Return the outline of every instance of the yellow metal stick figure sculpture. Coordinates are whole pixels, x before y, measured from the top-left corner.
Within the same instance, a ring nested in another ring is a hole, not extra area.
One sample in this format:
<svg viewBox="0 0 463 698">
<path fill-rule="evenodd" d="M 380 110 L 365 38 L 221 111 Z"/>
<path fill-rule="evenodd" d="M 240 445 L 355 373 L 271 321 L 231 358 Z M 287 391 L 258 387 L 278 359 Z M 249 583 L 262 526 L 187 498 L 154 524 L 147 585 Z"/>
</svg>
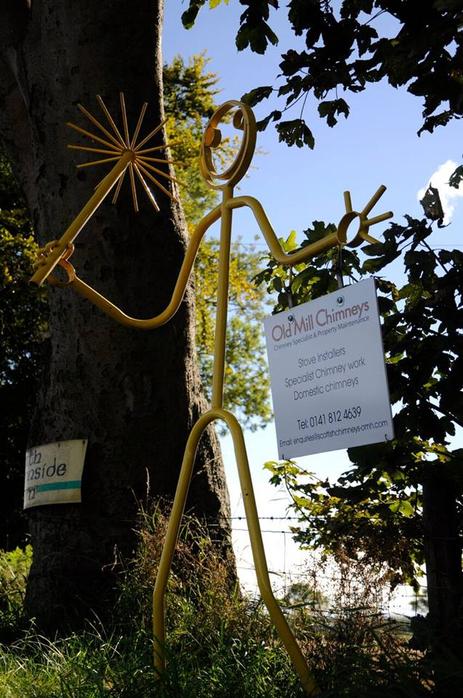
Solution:
<svg viewBox="0 0 463 698">
<path fill-rule="evenodd" d="M 79 278 L 69 260 L 73 250 L 72 242 L 108 193 L 115 187 L 113 201 L 117 199 L 125 173 L 128 169 L 134 207 L 138 210 L 136 181 L 140 182 L 154 208 L 159 209 L 147 183 L 146 178 L 171 197 L 171 193 L 159 182 L 159 177 L 173 179 L 155 166 L 163 161 L 151 154 L 161 147 L 143 148 L 151 136 L 155 134 L 162 124 L 137 144 L 137 140 L 146 107 L 142 109 L 133 137 L 129 136 L 124 100 L 121 94 L 121 104 L 124 135 L 122 136 L 101 99 L 100 105 L 109 123 L 110 132 L 82 107 L 82 111 L 105 137 L 97 136 L 71 124 L 74 129 L 102 144 L 104 148 L 70 146 L 109 157 L 85 165 L 114 161 L 115 165 L 98 186 L 94 194 L 59 241 L 50 243 L 42 249 L 32 281 L 41 285 L 46 279 L 54 285 L 70 287 L 122 324 L 143 329 L 157 328 L 170 320 L 180 306 L 201 240 L 211 225 L 221 219 L 218 270 L 218 290 L 211 407 L 195 422 L 187 442 L 153 594 L 154 663 L 159 672 L 164 671 L 165 617 L 164 600 L 168 578 L 192 475 L 196 451 L 202 434 L 208 425 L 216 420 L 223 420 L 231 430 L 259 590 L 308 696 L 316 696 L 319 691 L 296 640 L 272 592 L 255 501 L 252 482 L 242 430 L 234 415 L 223 407 L 226 334 L 229 287 L 229 267 L 233 209 L 246 207 L 251 210 L 275 260 L 284 265 L 296 265 L 333 246 L 358 245 L 363 241 L 376 242 L 369 234 L 369 227 L 392 216 L 391 211 L 369 219 L 369 214 L 385 190 L 381 186 L 360 213 L 353 210 L 349 191 L 344 194 L 346 211 L 335 232 L 290 254 L 285 254 L 261 205 L 256 199 L 248 196 L 234 196 L 234 186 L 242 179 L 250 164 L 255 149 L 256 131 L 254 115 L 248 107 L 236 101 L 227 102 L 217 109 L 206 127 L 202 143 L 200 160 L 201 172 L 209 186 L 222 192 L 222 201 L 200 221 L 191 237 L 170 302 L 163 312 L 150 319 L 131 318 Z M 241 146 L 232 164 L 223 172 L 217 171 L 214 162 L 214 151 L 221 143 L 220 122 L 233 113 L 233 125 L 242 132 Z M 63 282 L 51 273 L 58 264 L 67 272 L 67 280 Z M 347 229 L 356 218 L 359 225 L 354 237 L 348 244 Z"/>
</svg>

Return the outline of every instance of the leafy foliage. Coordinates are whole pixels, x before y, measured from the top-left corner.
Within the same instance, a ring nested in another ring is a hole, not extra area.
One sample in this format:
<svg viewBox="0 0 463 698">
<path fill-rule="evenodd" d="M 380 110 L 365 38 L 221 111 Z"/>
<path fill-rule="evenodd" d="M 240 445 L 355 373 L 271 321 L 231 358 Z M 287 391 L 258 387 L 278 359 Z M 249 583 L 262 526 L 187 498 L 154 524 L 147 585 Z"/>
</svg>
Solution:
<svg viewBox="0 0 463 698">
<path fill-rule="evenodd" d="M 461 164 L 452 174 L 449 180 L 449 185 L 453 187 L 458 189 L 460 184 L 463 179 L 463 167 Z"/>
<path fill-rule="evenodd" d="M 167 519 L 159 507 L 152 516 L 141 516 L 139 549 L 131 567 L 121 579 L 120 598 L 114 609 L 114 627 L 110 630 L 102 628 L 97 621 L 83 633 L 50 642 L 32 631 L 9 647 L 0 645 L 0 695 L 25 698 L 61 698 L 66 695 L 87 698 L 110 696 L 117 698 L 203 698 L 219 698 L 239 696 L 245 698 L 302 698 L 303 692 L 286 653 L 277 639 L 267 616 L 258 603 L 244 597 L 230 585 L 229 570 L 206 532 L 196 520 L 184 519 L 174 572 L 170 575 L 167 593 L 167 671 L 160 679 L 152 664 L 151 609 L 152 591 L 167 528 Z"/>
<path fill-rule="evenodd" d="M 349 107 L 346 101 L 338 96 L 338 91 L 358 93 L 366 89 L 367 85 L 385 79 L 394 87 L 405 87 L 412 94 L 423 99 L 423 123 L 418 133 L 429 131 L 463 115 L 463 54 L 462 27 L 463 13 L 460 2 L 452 0 L 426 0 L 417 7 L 413 2 L 390 0 L 343 0 L 337 3 L 308 0 L 289 0 L 287 14 L 288 22 L 295 35 L 305 39 L 305 48 L 301 50 L 290 49 L 282 55 L 280 67 L 282 81 L 278 86 L 257 88 L 243 98 L 253 105 L 270 96 L 271 90 L 283 101 L 278 111 L 273 111 L 260 125 L 265 126 L 271 119 L 279 122 L 285 112 L 312 94 L 319 103 L 319 114 L 331 126 L 335 125 L 339 114 L 348 117 Z M 284 11 L 277 0 L 239 0 L 246 8 L 241 16 L 236 41 L 238 50 L 248 48 L 257 53 L 264 54 L 269 44 L 277 45 L 278 38 L 270 26 L 272 8 L 280 13 Z M 313 138 L 294 139 L 295 121 L 301 133 L 308 129 L 301 114 L 298 118 L 283 122 L 277 127 L 282 141 L 314 146 Z M 189 7 L 183 16 L 184 26 L 191 27 L 205 0 L 190 0 Z"/>
<path fill-rule="evenodd" d="M 348 451 L 353 466 L 334 486 L 327 480 L 316 480 L 292 462 L 268 464 L 274 484 L 284 483 L 293 497 L 293 506 L 301 517 L 301 526 L 294 530 L 297 541 L 310 547 L 320 547 L 333 554 L 363 555 L 372 560 L 387 563 L 392 572 L 391 583 L 415 582 L 424 561 L 421 487 L 426 477 L 435 472 L 453 482 L 458 498 L 460 530 L 463 523 L 463 480 L 461 473 L 462 450 L 451 446 L 456 427 L 463 427 L 463 401 L 460 389 L 463 375 L 463 302 L 461 282 L 463 267 L 463 254 L 460 250 L 432 249 L 427 241 L 432 232 L 431 222 L 406 216 L 406 225 L 392 224 L 384 234 L 384 243 L 363 247 L 367 258 L 362 263 L 353 251 L 344 251 L 343 267 L 346 274 L 355 279 L 370 273 L 380 274 L 394 259 L 403 258 L 406 281 L 401 287 L 377 275 L 380 313 L 383 319 L 383 337 L 391 399 L 396 408 L 394 419 L 396 438 L 391 442 L 352 449 Z M 292 277 L 272 260 L 257 278 L 258 283 L 267 283 L 267 290 L 279 292 L 276 310 L 286 309 L 291 295 L 296 304 L 318 297 L 336 289 L 335 271 L 337 266 L 336 252 L 330 251 L 314 259 L 308 266 L 297 265 Z M 314 240 L 332 229 L 316 221 L 305 233 L 307 240 Z M 286 242 L 286 249 L 296 248 L 296 240 L 293 234 Z"/>
<path fill-rule="evenodd" d="M 271 482 L 277 486 L 284 485 L 292 498 L 292 506 L 300 518 L 300 525 L 292 527 L 294 538 L 303 548 L 320 549 L 337 560 L 348 559 L 375 566 L 383 564 L 385 568 L 385 579 L 392 590 L 400 583 L 411 583 L 416 587 L 416 576 L 420 574 L 420 566 L 423 562 L 422 527 L 419 518 L 421 499 L 416 490 L 404 497 L 405 478 L 399 470 L 394 476 L 394 480 L 387 473 L 379 477 L 376 484 L 373 478 L 366 484 L 346 473 L 335 485 L 327 479 L 321 480 L 291 461 L 265 463 L 271 474 Z"/>
<path fill-rule="evenodd" d="M 31 419 L 46 330 L 46 304 L 44 292 L 29 284 L 28 279 L 32 272 L 32 264 L 37 252 L 37 246 L 32 236 L 31 225 L 20 194 L 8 164 L 4 158 L 0 158 L 0 385 L 0 403 L 2 407 L 0 414 L 0 506 L 2 513 L 0 524 L 0 546 L 9 549 L 25 541 L 25 523 L 19 511 L 18 503 L 22 501 L 24 466 L 24 456 L 30 419 Z"/>
<path fill-rule="evenodd" d="M 200 173 L 198 156 L 204 127 L 216 107 L 214 99 L 218 92 L 216 75 L 207 71 L 207 58 L 201 54 L 192 57 L 187 65 L 179 55 L 175 57 L 170 65 L 165 64 L 163 69 L 164 89 L 164 106 L 168 121 L 166 125 L 168 140 L 174 143 L 172 150 L 174 156 L 176 177 L 180 183 L 180 194 L 184 213 L 190 229 L 216 204 L 217 194 L 207 186 Z"/>
<path fill-rule="evenodd" d="M 29 544 L 25 549 L 17 548 L 9 552 L 0 551 L 0 633 L 1 641 L 7 640 L 11 634 L 17 631 L 17 628 L 21 621 L 23 603 L 26 586 L 26 582 L 29 572 L 32 560 L 32 549 Z"/>
<path fill-rule="evenodd" d="M 182 15 L 182 21 L 186 28 L 191 28 L 195 21 L 198 13 L 202 6 L 207 3 L 207 0 L 191 0 L 189 7 Z M 229 0 L 209 0 L 209 7 L 213 9 L 222 3 L 228 4 Z"/>
</svg>

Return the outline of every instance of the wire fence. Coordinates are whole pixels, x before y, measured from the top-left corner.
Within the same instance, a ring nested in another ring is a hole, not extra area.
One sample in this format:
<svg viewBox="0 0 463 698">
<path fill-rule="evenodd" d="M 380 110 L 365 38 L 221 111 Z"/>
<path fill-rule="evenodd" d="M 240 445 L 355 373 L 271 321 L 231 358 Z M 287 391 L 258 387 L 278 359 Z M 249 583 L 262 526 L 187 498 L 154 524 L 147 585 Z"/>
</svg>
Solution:
<svg viewBox="0 0 463 698">
<path fill-rule="evenodd" d="M 357 572 L 354 565 L 352 569 L 339 571 L 334 562 L 320 562 L 320 555 L 307 551 L 301 551 L 293 539 L 294 534 L 287 528 L 283 528 L 284 522 L 299 521 L 297 516 L 260 516 L 259 522 L 277 522 L 277 528 L 270 528 L 268 523 L 261 528 L 274 593 L 281 599 L 303 593 L 305 587 L 312 590 L 312 600 L 307 600 L 307 606 L 316 606 L 319 612 L 330 613 L 341 588 L 347 581 L 346 575 L 351 575 L 350 584 L 353 600 L 366 599 L 361 576 L 355 579 Z M 410 587 L 400 585 L 391 593 L 386 584 L 378 581 L 374 606 L 374 610 L 388 618 L 407 620 L 427 613 L 427 584 L 419 583 L 416 591 Z M 238 573 L 243 586 L 247 593 L 258 595 L 258 589 L 245 515 L 230 517 Z M 373 584 L 370 576 L 368 584 Z M 344 602 L 349 603 L 347 597 Z"/>
<path fill-rule="evenodd" d="M 334 563 L 320 563 L 321 555 L 310 551 L 302 551 L 294 539 L 294 534 L 285 524 L 300 522 L 300 518 L 296 516 L 267 515 L 258 517 L 262 524 L 261 531 L 265 549 L 270 577 L 275 595 L 282 600 L 294 593 L 295 585 L 299 585 L 302 592 L 304 585 L 325 598 L 325 607 L 317 607 L 317 611 L 330 613 L 330 604 L 340 585 L 346 582 L 345 571 L 341 574 Z M 410 587 L 400 586 L 389 594 L 385 586 L 377 596 L 375 610 L 390 618 L 410 618 L 427 613 L 427 587 L 425 583 L 420 583 L 416 592 Z M 258 587 L 245 515 L 234 515 L 224 519 L 230 521 L 237 569 L 243 589 L 251 595 L 259 596 Z M 203 521 L 210 530 L 224 525 L 215 519 L 207 520 Z M 40 517 L 57 523 L 64 523 L 64 518 L 58 514 Z M 361 579 L 358 579 L 356 593 L 361 597 Z M 355 577 L 355 568 L 351 571 Z M 307 605 L 312 605 L 310 600 Z"/>
</svg>

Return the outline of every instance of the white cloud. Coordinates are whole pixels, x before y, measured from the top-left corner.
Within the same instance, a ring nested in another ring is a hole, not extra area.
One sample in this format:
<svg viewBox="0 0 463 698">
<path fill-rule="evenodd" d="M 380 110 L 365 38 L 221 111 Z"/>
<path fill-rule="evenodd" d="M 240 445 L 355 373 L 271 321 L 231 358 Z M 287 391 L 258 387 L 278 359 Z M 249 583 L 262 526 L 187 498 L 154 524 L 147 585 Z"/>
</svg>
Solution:
<svg viewBox="0 0 463 698">
<path fill-rule="evenodd" d="M 448 160 L 441 164 L 431 176 L 425 186 L 417 192 L 417 198 L 419 202 L 422 199 L 427 189 L 430 185 L 438 189 L 444 213 L 444 224 L 450 223 L 453 216 L 456 204 L 456 199 L 463 197 L 463 188 L 460 184 L 459 190 L 449 186 L 448 182 L 451 175 L 459 165 L 452 160 Z"/>
</svg>

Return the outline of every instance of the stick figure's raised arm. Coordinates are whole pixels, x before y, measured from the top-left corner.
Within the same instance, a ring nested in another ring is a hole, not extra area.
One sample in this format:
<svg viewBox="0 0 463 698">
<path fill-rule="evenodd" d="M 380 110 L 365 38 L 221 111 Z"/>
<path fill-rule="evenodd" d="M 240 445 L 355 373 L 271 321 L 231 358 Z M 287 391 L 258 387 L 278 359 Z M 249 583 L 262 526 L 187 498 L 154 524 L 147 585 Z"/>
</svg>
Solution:
<svg viewBox="0 0 463 698">
<path fill-rule="evenodd" d="M 60 239 L 50 243 L 41 250 L 37 270 L 31 280 L 39 285 L 47 279 L 50 284 L 61 287 L 68 286 L 87 299 L 121 324 L 142 329 L 156 328 L 168 322 L 177 311 L 183 298 L 202 238 L 212 224 L 221 219 L 221 247 L 229 245 L 232 228 L 231 214 L 234 209 L 246 207 L 251 210 L 275 260 L 282 265 L 294 265 L 307 260 L 319 253 L 334 246 L 357 246 L 364 241 L 377 242 L 369 233 L 369 228 L 393 215 L 390 211 L 368 219 L 369 214 L 386 189 L 382 185 L 360 212 L 354 211 L 349 191 L 344 193 L 346 213 L 342 217 L 335 232 L 290 253 L 285 253 L 271 224 L 260 202 L 251 196 L 233 196 L 233 189 L 246 173 L 254 153 L 256 138 L 256 125 L 252 110 L 240 102 L 228 101 L 218 108 L 206 126 L 201 147 L 200 166 L 202 175 L 210 187 L 222 191 L 222 202 L 201 220 L 190 239 L 170 302 L 164 310 L 153 318 L 143 319 L 131 317 L 79 278 L 69 260 L 73 252 L 72 242 L 111 189 L 115 188 L 113 202 L 117 199 L 125 172 L 129 171 L 134 208 L 138 210 L 135 177 L 140 181 L 156 211 L 158 206 L 145 181 L 146 176 L 163 191 L 172 196 L 159 181 L 159 176 L 174 179 L 152 164 L 163 162 L 157 157 L 151 157 L 152 153 L 159 150 L 159 146 L 142 149 L 148 139 L 158 131 L 162 124 L 137 144 L 138 135 L 146 106 L 143 106 L 133 137 L 129 138 L 123 96 L 121 96 L 124 136 L 119 131 L 101 99 L 100 104 L 108 120 L 112 133 L 103 126 L 84 108 L 79 107 L 105 137 L 97 136 L 71 124 L 74 129 L 99 141 L 107 149 L 79 146 L 72 147 L 112 156 L 96 162 L 117 161 L 111 171 L 99 184 L 95 193 Z M 221 145 L 222 137 L 219 125 L 231 112 L 233 126 L 242 132 L 241 145 L 232 163 L 223 171 L 217 171 L 214 151 Z M 351 241 L 347 237 L 348 226 L 357 219 L 358 230 Z M 67 280 L 63 282 L 52 272 L 59 265 L 67 274 Z"/>
<path fill-rule="evenodd" d="M 379 242 L 367 232 L 370 226 L 392 217 L 392 212 L 386 212 L 370 219 L 366 217 L 386 189 L 383 184 L 377 191 L 362 211 L 358 212 L 352 210 L 349 191 L 344 193 L 347 211 L 340 220 L 336 231 L 314 242 L 300 248 L 290 253 L 285 253 L 274 231 L 262 206 L 258 200 L 248 196 L 236 197 L 226 202 L 226 207 L 232 209 L 236 208 L 247 207 L 251 209 L 265 239 L 272 255 L 277 262 L 283 265 L 293 265 L 303 262 L 336 245 L 344 245 L 354 247 L 360 245 L 364 240 L 370 243 Z M 348 243 L 347 236 L 347 228 L 357 217 L 359 225 L 354 238 Z"/>
<path fill-rule="evenodd" d="M 78 277 L 69 261 L 73 249 L 69 247 L 69 253 L 60 260 L 59 264 L 67 273 L 67 280 L 63 282 L 53 275 L 48 278 L 50 284 L 61 287 L 69 287 L 91 302 L 109 316 L 123 325 L 145 330 L 154 329 L 167 323 L 176 313 L 182 301 L 201 241 L 210 226 L 220 218 L 221 212 L 221 207 L 217 206 L 200 221 L 190 239 L 180 271 L 169 303 L 161 313 L 151 318 L 145 319 L 131 317 L 105 297 Z"/>
</svg>

